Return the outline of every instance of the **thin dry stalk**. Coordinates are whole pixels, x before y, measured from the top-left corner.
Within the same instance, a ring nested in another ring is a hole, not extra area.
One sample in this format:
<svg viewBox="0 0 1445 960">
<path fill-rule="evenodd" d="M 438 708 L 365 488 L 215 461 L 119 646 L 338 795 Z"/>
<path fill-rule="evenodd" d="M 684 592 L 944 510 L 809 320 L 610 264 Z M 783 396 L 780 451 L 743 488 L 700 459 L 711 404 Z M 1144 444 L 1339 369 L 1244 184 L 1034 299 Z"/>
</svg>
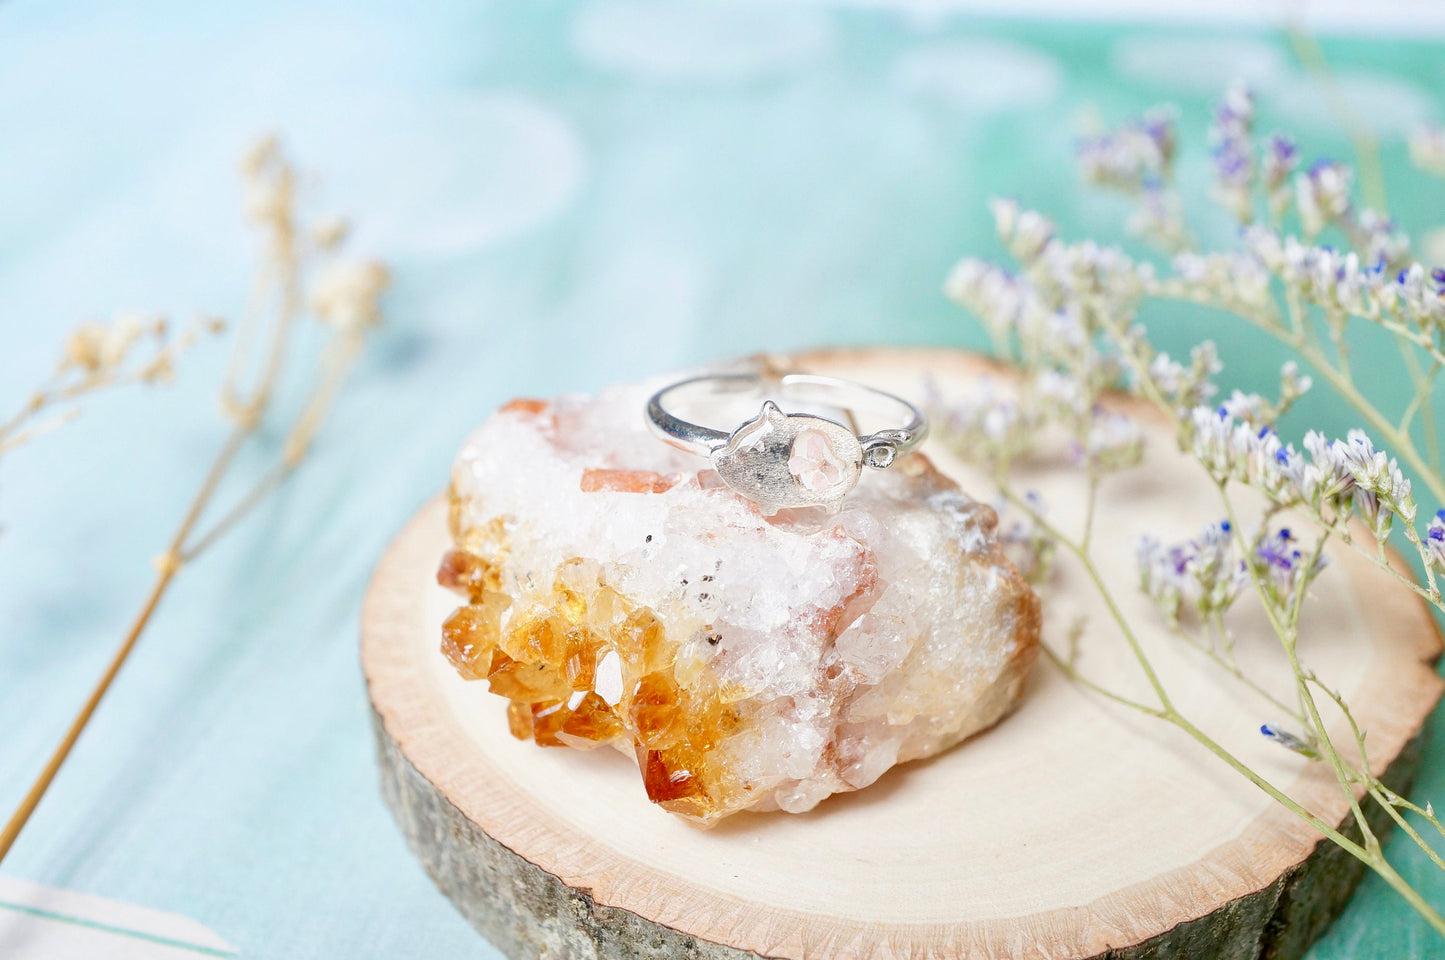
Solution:
<svg viewBox="0 0 1445 960">
<path fill-rule="evenodd" d="M 30 789 L 0 834 L 0 862 L 5 858 L 74 747 L 180 571 L 237 524 L 299 465 L 360 354 L 366 330 L 380 320 L 376 304 L 389 279 L 384 268 L 373 262 L 330 262 L 312 290 L 312 311 L 333 330 L 312 379 L 310 399 L 292 424 L 276 462 L 209 528 L 196 532 L 238 453 L 263 422 L 290 349 L 291 334 L 303 307 L 301 284 L 306 256 L 296 228 L 293 198 L 295 171 L 282 157 L 275 139 L 266 139 L 248 154 L 243 167 L 248 186 L 247 205 L 250 218 L 262 231 L 265 251 L 222 383 L 221 404 L 233 426 L 157 564 L 157 577 L 109 664 Z M 260 367 L 249 391 L 239 384 L 250 361 L 264 302 L 271 296 L 275 303 L 269 334 L 259 352 Z M 13 422 L 0 428 L 0 446 L 21 435 L 20 426 L 63 394 L 40 393 Z M 89 378 L 97 384 L 116 380 L 114 363 L 110 370 Z M 327 231 L 332 240 L 316 244 L 316 252 L 329 252 L 335 245 L 335 230 Z"/>
</svg>

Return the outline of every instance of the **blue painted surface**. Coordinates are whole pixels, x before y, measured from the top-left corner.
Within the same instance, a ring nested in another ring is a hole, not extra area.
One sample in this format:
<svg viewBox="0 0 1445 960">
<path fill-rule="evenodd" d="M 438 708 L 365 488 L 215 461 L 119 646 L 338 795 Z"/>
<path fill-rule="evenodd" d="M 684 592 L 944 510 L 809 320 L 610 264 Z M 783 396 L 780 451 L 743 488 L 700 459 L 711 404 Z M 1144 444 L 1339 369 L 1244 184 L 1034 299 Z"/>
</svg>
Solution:
<svg viewBox="0 0 1445 960">
<path fill-rule="evenodd" d="M 379 799 L 355 636 L 358 603 L 372 562 L 407 515 L 440 485 L 464 432 L 507 396 L 582 389 L 717 355 L 833 342 L 984 343 L 938 289 L 958 254 L 995 251 L 983 201 L 1006 192 L 1054 213 L 1066 231 L 1120 237 L 1118 204 L 1079 194 L 1068 153 L 1082 106 L 1115 120 L 1165 98 L 1179 101 L 1190 136 L 1184 175 L 1202 174 L 1207 105 L 1231 75 L 1244 74 L 1260 91 L 1266 124 L 1296 128 L 1312 149 L 1343 156 L 1348 148 L 1281 41 L 1264 33 L 1000 21 L 801 5 L 743 7 L 639 2 L 129 4 L 11 1 L 0 9 L 0 397 L 9 410 L 52 363 L 60 336 L 77 320 L 132 308 L 236 314 L 249 278 L 248 238 L 239 221 L 235 158 L 257 131 L 277 129 L 308 168 L 318 171 L 317 205 L 356 216 L 359 244 L 395 266 L 388 319 L 305 471 L 179 583 L 10 859 L 7 873 L 192 915 L 255 958 L 495 956 L 433 888 L 406 850 Z M 185 358 L 176 385 L 95 400 L 76 424 L 8 458 L 0 472 L 0 809 L 13 806 L 104 664 L 222 430 L 212 397 L 225 352 L 214 343 Z M 1326 46 L 1380 136 L 1401 219 L 1414 230 L 1445 220 L 1445 187 L 1407 173 L 1402 132 L 1441 110 L 1445 76 L 1439 44 L 1352 40 Z M 1370 882 L 1315 952 L 1315 958 L 1445 956 L 1444 950 L 1382 884 Z M 1222 340 L 1231 385 L 1264 386 L 1281 358 L 1273 345 L 1182 311 L 1158 337 L 1175 348 L 1210 334 Z M 1421 796 L 1445 797 L 1445 744 L 1432 745 Z M 1322 392 L 1303 415 L 1335 431 L 1352 423 Z M 1440 903 L 1445 885 L 1419 857 L 1400 851 L 1408 872 Z M 1366 375 L 1391 388 L 1383 344 L 1363 345 Z M 1198 192 L 1190 200 L 1206 238 L 1229 235 Z"/>
</svg>

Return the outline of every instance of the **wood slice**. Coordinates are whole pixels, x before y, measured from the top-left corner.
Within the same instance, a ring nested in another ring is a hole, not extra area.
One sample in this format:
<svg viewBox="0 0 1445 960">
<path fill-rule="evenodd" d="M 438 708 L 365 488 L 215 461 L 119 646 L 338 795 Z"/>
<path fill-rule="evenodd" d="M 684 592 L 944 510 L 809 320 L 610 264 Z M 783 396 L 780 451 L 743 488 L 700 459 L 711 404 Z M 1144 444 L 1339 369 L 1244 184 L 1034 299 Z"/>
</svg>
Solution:
<svg viewBox="0 0 1445 960">
<path fill-rule="evenodd" d="M 448 540 L 440 497 L 414 516 L 379 563 L 362 614 L 362 659 L 374 708 L 384 794 L 413 849 L 442 890 L 475 926 L 512 958 L 794 958 L 798 960 L 1150 957 L 1285 958 L 1298 956 L 1340 910 L 1361 875 L 1360 867 L 1179 731 L 1083 691 L 1042 659 L 1015 716 L 936 759 L 897 767 L 865 791 L 829 798 L 810 814 L 739 814 L 704 832 L 647 803 L 635 767 L 620 754 L 541 748 L 508 735 L 502 700 L 458 678 L 439 653 L 439 625 L 455 603 L 432 579 Z M 1136 586 L 1132 540 L 1146 531 L 1167 541 L 1188 538 L 1222 513 L 1217 493 L 1152 419 L 1146 464 L 1105 483 L 1094 540 L 1102 572 L 1187 717 L 1330 822 L 1344 823 L 1347 807 L 1328 770 L 1266 741 L 1257 727 L 1280 719 L 1275 709 L 1169 634 Z M 1415 773 L 1422 726 L 1440 695 L 1438 634 L 1428 610 L 1369 563 L 1340 548 L 1305 611 L 1301 651 L 1310 666 L 1347 696 L 1368 735 L 1373 767 L 1403 789 Z M 872 349 L 800 356 L 798 366 L 919 397 L 927 375 L 948 394 L 1010 375 L 987 361 L 957 351 Z M 1045 600 L 1045 639 L 1060 645 L 1077 617 L 1085 616 L 1080 667 L 1099 681 L 1147 696 L 1139 671 L 1082 570 L 1061 560 Z M 1283 699 L 1291 700 L 1288 669 L 1263 618 L 1240 609 L 1234 623 L 1239 657 Z M 1070 528 L 1082 521 L 1078 474 L 1041 468 L 1025 481 L 1043 494 L 1054 522 Z M 927 450 L 942 469 L 983 500 L 993 496 L 984 476 L 935 447 Z"/>
</svg>

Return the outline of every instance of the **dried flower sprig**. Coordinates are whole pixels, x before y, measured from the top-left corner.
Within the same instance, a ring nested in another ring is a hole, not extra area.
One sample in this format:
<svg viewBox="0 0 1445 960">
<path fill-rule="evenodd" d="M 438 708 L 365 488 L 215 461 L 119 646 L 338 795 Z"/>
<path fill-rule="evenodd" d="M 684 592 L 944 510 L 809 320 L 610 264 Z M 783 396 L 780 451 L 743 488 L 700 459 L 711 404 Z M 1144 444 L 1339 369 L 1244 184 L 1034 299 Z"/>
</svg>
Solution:
<svg viewBox="0 0 1445 960">
<path fill-rule="evenodd" d="M 171 382 L 178 357 L 193 346 L 201 336 L 220 334 L 226 325 L 215 318 L 199 318 L 173 338 L 169 322 L 163 317 L 124 313 L 109 323 L 85 322 L 73 329 L 64 340 L 60 359 L 48 380 L 6 421 L 0 424 L 0 456 L 74 419 L 79 413 L 78 401 L 107 389 L 138 384 L 163 384 Z"/>
<path fill-rule="evenodd" d="M 1445 362 L 1445 273 L 1413 262 L 1409 240 L 1386 215 L 1355 200 L 1353 172 L 1343 164 L 1322 160 L 1301 168 L 1295 142 L 1278 134 L 1257 138 L 1253 97 L 1235 88 L 1220 103 L 1209 136 L 1215 159 L 1214 199 L 1240 221 L 1241 247 L 1216 253 L 1188 250 L 1188 225 L 1144 217 L 1142 233 L 1173 256 L 1166 269 L 1092 242 L 1066 243 L 1047 218 L 1007 201 L 993 204 L 995 226 L 1016 268 L 965 259 L 949 276 L 944 291 L 979 317 L 1000 352 L 1020 367 L 1020 385 L 940 408 L 938 421 L 961 453 L 988 465 L 1011 508 L 1085 568 L 1151 688 L 1154 702 L 1135 699 L 1081 673 L 1071 647 L 1047 653 L 1069 677 L 1092 691 L 1174 725 L 1382 877 L 1444 936 L 1445 918 L 1394 869 L 1361 804 L 1374 803 L 1443 870 L 1445 860 L 1404 815 L 1409 812 L 1445 837 L 1432 805 L 1411 803 L 1372 774 L 1363 738 L 1347 702 L 1299 660 L 1300 613 L 1324 567 L 1324 549 L 1335 540 L 1358 552 L 1444 612 L 1437 574 L 1445 572 L 1445 508 L 1418 529 L 1417 487 L 1445 505 L 1445 476 L 1432 417 L 1433 386 Z M 1170 545 L 1144 537 L 1135 544 L 1140 583 L 1173 634 L 1202 652 L 1269 704 L 1261 735 L 1330 768 L 1350 808 L 1359 841 L 1312 813 L 1195 726 L 1176 704 L 1097 569 L 1090 541 L 1098 487 L 1108 473 L 1138 461 L 1139 434 L 1119 424 L 1128 417 L 1102 401 L 1109 390 L 1124 390 L 1154 406 L 1172 425 L 1181 451 L 1214 481 L 1224 516 L 1190 540 Z M 1293 349 L 1275 398 L 1235 391 L 1222 400 L 1214 379 L 1222 368 L 1216 348 L 1206 340 L 1182 364 L 1154 347 L 1137 319 L 1141 305 L 1151 300 L 1200 302 L 1263 330 Z M 1179 141 L 1166 112 L 1153 111 L 1144 119 L 1085 141 L 1078 157 L 1086 179 L 1140 198 L 1167 179 Z M 1088 492 L 1082 534 L 1071 538 L 1051 524 L 1035 500 L 1014 490 L 1010 469 L 1063 427 Z M 1403 415 L 1388 416 L 1353 377 L 1348 332 L 1357 323 L 1383 330 L 1395 340 L 1416 390 Z M 1236 662 L 1228 623 L 1232 610 L 1245 601 L 1257 605 L 1272 626 L 1291 668 L 1295 703 L 1280 702 Z M 1352 406 L 1369 427 L 1335 439 L 1311 430 L 1298 449 L 1280 437 L 1275 424 L 1313 384 L 1302 364 Z M 1355 730 L 1355 757 L 1336 748 L 1320 715 L 1320 699 L 1335 704 Z M 1425 577 L 1422 585 L 1391 564 L 1386 545 L 1393 535 L 1411 545 Z M 1241 487 L 1261 493 L 1267 504 L 1255 525 L 1241 526 L 1234 499 Z M 1093 455 L 1095 437 L 1113 438 L 1114 456 Z"/>
<path fill-rule="evenodd" d="M 1137 121 L 1106 131 L 1094 131 L 1080 142 L 1078 152 L 1081 173 L 1087 183 L 1121 191 L 1136 198 L 1136 209 L 1129 222 L 1129 228 L 1168 249 L 1184 249 L 1192 244 L 1173 182 L 1174 164 L 1177 153 L 1177 112 L 1171 107 L 1160 107 L 1149 112 Z"/>
<path fill-rule="evenodd" d="M 296 211 L 296 171 L 270 136 L 250 150 L 242 163 L 246 214 L 261 240 L 261 256 L 251 295 L 239 326 L 220 391 L 221 406 L 232 428 L 163 553 L 156 559 L 156 579 L 108 666 L 15 813 L 0 832 L 0 861 L 5 858 L 149 623 L 161 599 L 180 572 L 259 503 L 301 463 L 361 351 L 367 332 L 381 320 L 379 300 L 389 281 L 386 269 L 378 261 L 346 259 L 338 252 L 346 229 L 334 219 L 303 230 Z M 295 350 L 292 332 L 309 303 L 311 313 L 329 330 L 310 378 L 307 400 L 290 423 L 274 463 L 209 524 L 204 524 L 222 480 L 230 474 L 236 457 L 273 411 L 273 396 L 285 364 Z M 182 340 L 158 350 L 148 363 L 132 369 L 124 364 L 136 341 L 156 329 L 127 324 L 108 329 L 84 327 L 68 340 L 61 375 L 78 368 L 84 383 L 93 386 L 129 378 L 150 379 L 169 369 L 170 353 Z M 50 401 L 30 404 L 42 410 Z M 68 397 L 64 387 L 54 396 Z"/>
</svg>

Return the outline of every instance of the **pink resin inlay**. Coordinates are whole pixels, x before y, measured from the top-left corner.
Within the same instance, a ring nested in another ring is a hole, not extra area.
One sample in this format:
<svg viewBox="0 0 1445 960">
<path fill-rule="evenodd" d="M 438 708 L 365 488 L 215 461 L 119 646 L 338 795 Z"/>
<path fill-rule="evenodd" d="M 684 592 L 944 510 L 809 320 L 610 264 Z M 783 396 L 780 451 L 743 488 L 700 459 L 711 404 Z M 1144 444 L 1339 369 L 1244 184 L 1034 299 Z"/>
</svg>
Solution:
<svg viewBox="0 0 1445 960">
<path fill-rule="evenodd" d="M 832 487 L 845 477 L 844 466 L 836 454 L 829 438 L 821 432 L 814 430 L 804 430 L 795 438 L 788 463 L 789 471 L 805 489 L 815 492 L 822 492 Z"/>
</svg>

